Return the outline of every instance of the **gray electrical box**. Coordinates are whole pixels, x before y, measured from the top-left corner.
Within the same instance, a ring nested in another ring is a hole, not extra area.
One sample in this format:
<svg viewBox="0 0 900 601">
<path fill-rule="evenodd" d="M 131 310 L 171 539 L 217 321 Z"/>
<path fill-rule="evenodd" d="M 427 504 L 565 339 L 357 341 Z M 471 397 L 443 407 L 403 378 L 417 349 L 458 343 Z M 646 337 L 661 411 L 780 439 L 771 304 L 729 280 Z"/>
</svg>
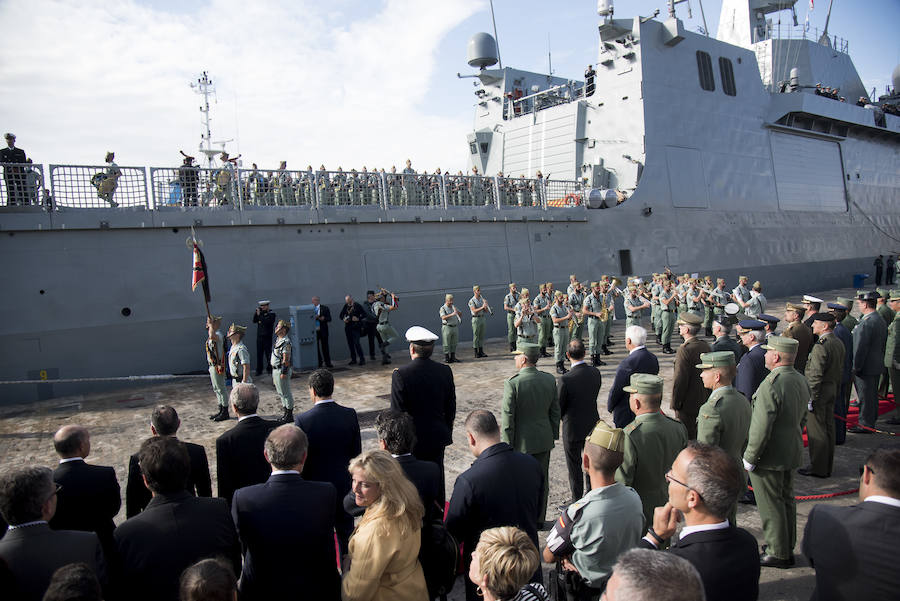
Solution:
<svg viewBox="0 0 900 601">
<path fill-rule="evenodd" d="M 290 337 L 293 351 L 292 356 L 292 366 L 294 371 L 313 370 L 318 367 L 318 357 L 316 333 L 315 307 L 311 304 L 296 306 L 289 306 L 288 310 L 291 324 Z"/>
</svg>

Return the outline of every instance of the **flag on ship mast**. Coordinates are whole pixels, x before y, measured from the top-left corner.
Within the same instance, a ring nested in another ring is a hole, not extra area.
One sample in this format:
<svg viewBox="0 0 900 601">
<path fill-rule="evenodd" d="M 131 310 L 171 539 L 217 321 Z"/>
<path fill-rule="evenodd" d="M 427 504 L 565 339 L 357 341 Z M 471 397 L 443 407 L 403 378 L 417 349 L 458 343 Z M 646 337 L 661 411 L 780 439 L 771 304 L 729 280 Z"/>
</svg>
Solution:
<svg viewBox="0 0 900 601">
<path fill-rule="evenodd" d="M 193 258 L 192 281 L 192 291 L 195 291 L 198 284 L 202 285 L 205 300 L 208 304 L 211 299 L 205 258 L 196 240 L 193 240 Z"/>
</svg>

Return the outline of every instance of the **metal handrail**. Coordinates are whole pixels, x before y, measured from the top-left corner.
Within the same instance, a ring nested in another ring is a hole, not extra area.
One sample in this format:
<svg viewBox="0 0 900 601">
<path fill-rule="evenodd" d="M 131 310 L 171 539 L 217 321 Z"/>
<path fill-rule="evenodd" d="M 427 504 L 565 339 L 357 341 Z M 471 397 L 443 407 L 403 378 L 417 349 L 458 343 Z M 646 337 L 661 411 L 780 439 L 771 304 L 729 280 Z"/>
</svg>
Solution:
<svg viewBox="0 0 900 601">
<path fill-rule="evenodd" d="M 42 206 L 47 202 L 49 195 L 44 187 L 44 166 L 41 164 L 27 163 L 0 163 L 0 171 L 4 172 L 0 183 L 0 206 Z"/>
</svg>

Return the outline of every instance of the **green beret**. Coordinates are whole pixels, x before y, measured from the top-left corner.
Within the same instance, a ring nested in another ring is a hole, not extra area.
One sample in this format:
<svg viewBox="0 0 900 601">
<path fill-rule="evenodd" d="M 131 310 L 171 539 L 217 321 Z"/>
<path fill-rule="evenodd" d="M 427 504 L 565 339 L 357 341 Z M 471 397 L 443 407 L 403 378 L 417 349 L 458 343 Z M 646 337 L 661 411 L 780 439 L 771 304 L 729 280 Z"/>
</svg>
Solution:
<svg viewBox="0 0 900 601">
<path fill-rule="evenodd" d="M 773 350 L 781 352 L 785 352 L 793 354 L 797 353 L 799 347 L 799 343 L 796 339 L 780 336 L 770 336 L 765 344 L 761 347 L 766 350 Z"/>
<path fill-rule="evenodd" d="M 663 390 L 663 379 L 657 375 L 638 373 L 631 374 L 630 385 L 623 387 L 623 390 L 630 393 L 649 394 L 662 394 Z"/>
<path fill-rule="evenodd" d="M 733 351 L 718 351 L 717 352 L 701 353 L 700 358 L 701 364 L 694 365 L 698 369 L 706 369 L 718 367 L 736 366 L 735 357 Z"/>
</svg>

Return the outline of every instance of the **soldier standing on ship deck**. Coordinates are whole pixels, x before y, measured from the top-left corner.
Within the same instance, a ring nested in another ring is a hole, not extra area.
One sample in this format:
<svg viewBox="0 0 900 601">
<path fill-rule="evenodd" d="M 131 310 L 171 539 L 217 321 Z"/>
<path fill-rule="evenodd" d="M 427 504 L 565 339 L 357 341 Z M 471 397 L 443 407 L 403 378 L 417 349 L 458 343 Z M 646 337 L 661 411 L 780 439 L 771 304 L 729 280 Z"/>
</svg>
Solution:
<svg viewBox="0 0 900 601">
<path fill-rule="evenodd" d="M 25 178 L 22 166 L 17 166 L 5 165 L 3 168 L 4 180 L 6 185 L 7 195 L 7 206 L 13 206 L 25 203 L 25 189 L 24 191 Z M 6 133 L 5 138 L 7 143 L 7 147 L 0 150 L 0 163 L 9 163 L 24 164 L 26 161 L 26 155 L 23 149 L 15 147 L 16 136 L 12 133 Z"/>
</svg>

